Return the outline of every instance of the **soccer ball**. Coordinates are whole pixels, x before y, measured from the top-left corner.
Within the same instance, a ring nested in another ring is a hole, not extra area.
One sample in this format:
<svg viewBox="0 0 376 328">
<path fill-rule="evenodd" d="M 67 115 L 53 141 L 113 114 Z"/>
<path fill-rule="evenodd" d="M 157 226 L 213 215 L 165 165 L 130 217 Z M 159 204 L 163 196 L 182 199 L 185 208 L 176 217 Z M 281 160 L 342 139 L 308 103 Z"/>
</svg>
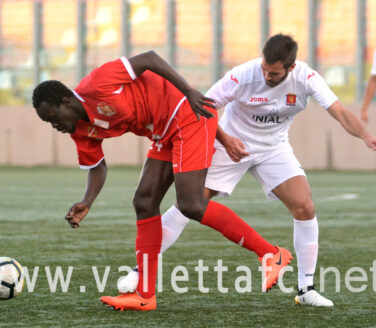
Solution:
<svg viewBox="0 0 376 328">
<path fill-rule="evenodd" d="M 24 273 L 22 268 L 20 264 L 15 260 L 8 257 L 0 257 L 0 300 L 7 300 L 12 298 L 16 296 L 22 292 L 24 285 Z"/>
</svg>

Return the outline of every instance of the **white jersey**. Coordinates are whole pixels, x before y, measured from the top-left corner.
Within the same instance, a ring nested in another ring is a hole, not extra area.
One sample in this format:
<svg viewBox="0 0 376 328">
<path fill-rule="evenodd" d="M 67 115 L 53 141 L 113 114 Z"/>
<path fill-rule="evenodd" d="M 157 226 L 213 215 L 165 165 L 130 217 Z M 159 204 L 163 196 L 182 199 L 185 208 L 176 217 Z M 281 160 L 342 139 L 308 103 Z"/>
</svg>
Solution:
<svg viewBox="0 0 376 328">
<path fill-rule="evenodd" d="M 376 75 L 376 50 L 374 53 L 373 61 L 373 65 L 371 71 L 371 75 Z"/>
<path fill-rule="evenodd" d="M 338 99 L 319 74 L 302 62 L 296 60 L 296 65 L 283 82 L 274 87 L 267 86 L 261 69 L 261 57 L 238 66 L 227 72 L 225 76 L 210 88 L 206 95 L 215 100 L 218 107 L 226 107 L 219 124 L 227 134 L 239 138 L 246 146 L 248 152 L 252 154 L 273 150 L 283 143 L 288 143 L 288 130 L 296 114 L 306 108 L 308 96 L 312 96 L 320 105 L 326 109 Z"/>
</svg>

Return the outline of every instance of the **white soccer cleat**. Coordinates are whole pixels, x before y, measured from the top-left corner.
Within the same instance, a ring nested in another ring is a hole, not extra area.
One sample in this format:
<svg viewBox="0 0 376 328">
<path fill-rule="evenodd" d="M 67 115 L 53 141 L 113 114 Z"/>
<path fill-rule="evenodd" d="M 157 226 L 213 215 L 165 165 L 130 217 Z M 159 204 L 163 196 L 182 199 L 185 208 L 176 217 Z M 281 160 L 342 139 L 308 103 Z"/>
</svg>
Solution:
<svg viewBox="0 0 376 328">
<path fill-rule="evenodd" d="M 139 275 L 138 271 L 133 270 L 128 273 L 129 274 L 118 281 L 117 287 L 120 293 L 132 293 L 136 291 L 138 285 L 139 279 Z"/>
<path fill-rule="evenodd" d="M 306 292 L 299 291 L 299 294 L 295 296 L 295 303 L 301 305 L 313 306 L 318 307 L 330 307 L 334 306 L 333 302 L 319 294 L 311 285 Z"/>
</svg>

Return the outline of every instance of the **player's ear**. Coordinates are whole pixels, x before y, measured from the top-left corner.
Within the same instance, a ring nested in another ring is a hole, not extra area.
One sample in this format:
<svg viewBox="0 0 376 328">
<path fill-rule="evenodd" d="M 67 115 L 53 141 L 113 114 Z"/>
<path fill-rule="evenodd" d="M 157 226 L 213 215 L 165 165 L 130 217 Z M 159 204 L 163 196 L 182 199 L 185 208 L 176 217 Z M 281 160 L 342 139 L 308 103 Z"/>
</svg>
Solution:
<svg viewBox="0 0 376 328">
<path fill-rule="evenodd" d="M 64 97 L 62 98 L 62 102 L 61 104 L 67 107 L 74 108 L 75 106 L 74 107 L 74 102 L 72 102 L 72 97 Z"/>
<path fill-rule="evenodd" d="M 288 72 L 290 72 L 295 68 L 296 64 L 295 61 L 290 67 L 288 70 Z"/>
<path fill-rule="evenodd" d="M 62 99 L 62 103 L 65 105 L 69 105 L 71 103 L 70 98 L 71 97 L 63 97 Z"/>
</svg>

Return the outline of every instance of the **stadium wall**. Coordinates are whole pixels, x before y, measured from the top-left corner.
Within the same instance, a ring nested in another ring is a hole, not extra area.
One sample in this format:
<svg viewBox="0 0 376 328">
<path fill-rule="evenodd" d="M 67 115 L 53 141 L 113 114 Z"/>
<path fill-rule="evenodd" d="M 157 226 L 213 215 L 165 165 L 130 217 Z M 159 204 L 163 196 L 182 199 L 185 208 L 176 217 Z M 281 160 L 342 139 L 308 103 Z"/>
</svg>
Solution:
<svg viewBox="0 0 376 328">
<path fill-rule="evenodd" d="M 376 154 L 367 148 L 361 140 L 348 135 L 336 121 L 330 117 L 327 112 L 312 102 L 305 111 L 297 116 L 291 128 L 290 135 L 290 140 L 297 156 L 304 168 L 309 169 L 337 169 L 342 170 L 349 169 L 372 170 L 376 169 Z M 0 124 L 0 165 L 34 166 L 38 165 L 77 166 L 77 159 L 75 146 L 69 135 L 63 135 L 52 129 L 50 124 L 44 123 L 38 118 L 31 106 L 18 106 L 12 107 L 0 106 L 1 119 Z M 142 165 L 150 143 L 146 138 L 141 138 L 131 134 L 127 134 L 121 137 L 105 140 L 103 146 L 108 165 Z M 370 108 L 370 119 L 369 128 L 372 133 L 376 135 L 376 105 Z M 359 105 L 348 106 L 357 116 L 359 111 Z"/>
</svg>

